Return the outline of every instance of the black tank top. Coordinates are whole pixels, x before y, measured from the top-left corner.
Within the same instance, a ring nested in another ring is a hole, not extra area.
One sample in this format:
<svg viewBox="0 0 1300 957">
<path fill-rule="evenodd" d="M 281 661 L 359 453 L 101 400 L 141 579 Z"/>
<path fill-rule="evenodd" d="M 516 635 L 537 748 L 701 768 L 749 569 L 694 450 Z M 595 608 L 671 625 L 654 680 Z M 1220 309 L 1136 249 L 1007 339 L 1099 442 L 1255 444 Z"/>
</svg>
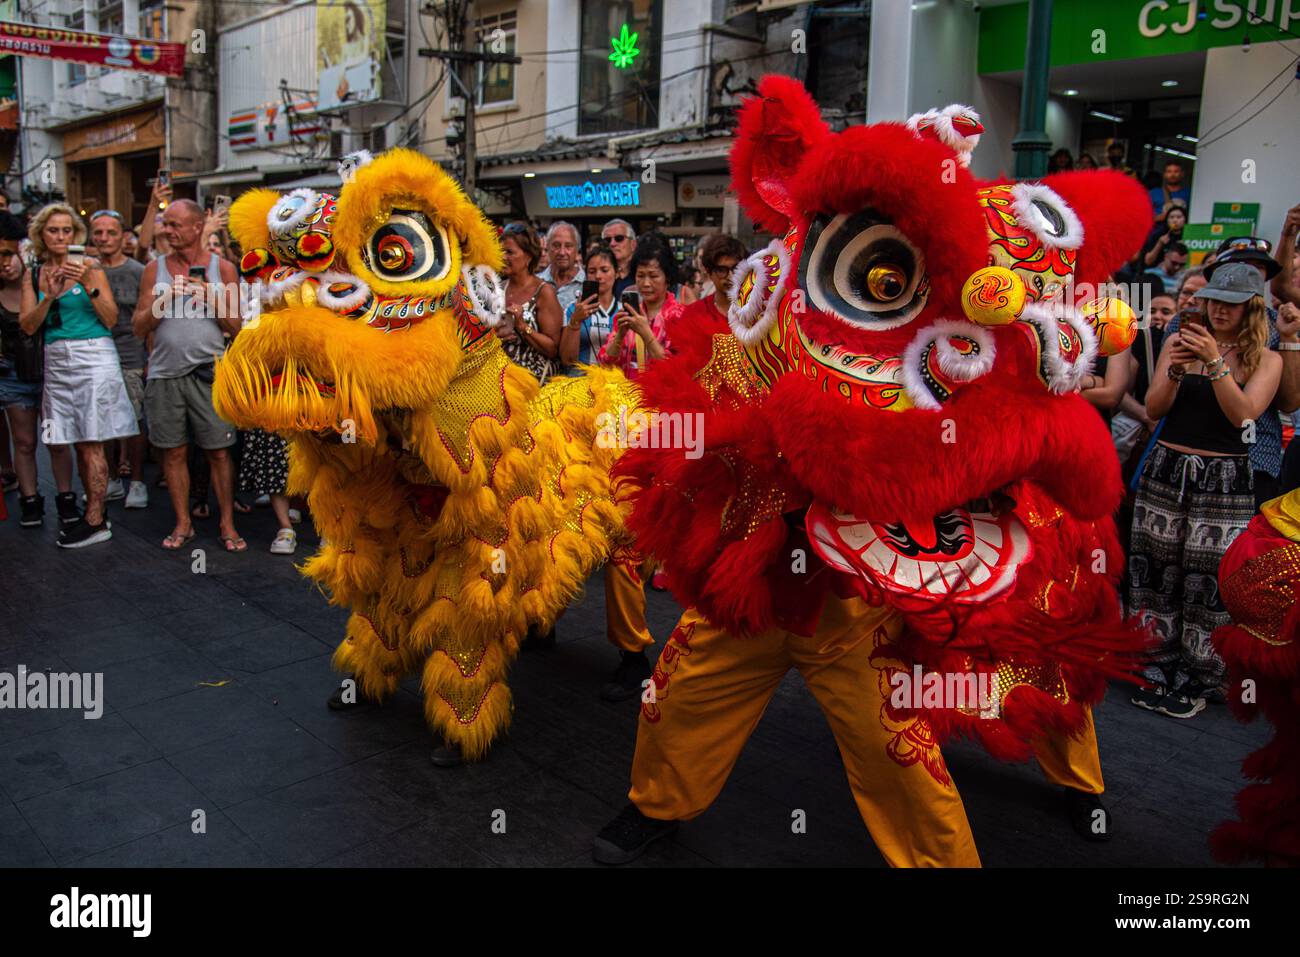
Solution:
<svg viewBox="0 0 1300 957">
<path fill-rule="evenodd" d="M 0 303 L 0 357 L 11 360 L 15 353 L 18 337 L 21 333 L 18 313 L 9 311 Z"/>
<path fill-rule="evenodd" d="M 1205 375 L 1186 374 L 1181 382 L 1172 407 L 1166 417 L 1160 436 L 1160 441 L 1207 451 L 1236 455 L 1245 455 L 1249 452 L 1243 437 L 1243 429 L 1230 421 L 1221 408 L 1214 393 L 1213 385 Z"/>
</svg>

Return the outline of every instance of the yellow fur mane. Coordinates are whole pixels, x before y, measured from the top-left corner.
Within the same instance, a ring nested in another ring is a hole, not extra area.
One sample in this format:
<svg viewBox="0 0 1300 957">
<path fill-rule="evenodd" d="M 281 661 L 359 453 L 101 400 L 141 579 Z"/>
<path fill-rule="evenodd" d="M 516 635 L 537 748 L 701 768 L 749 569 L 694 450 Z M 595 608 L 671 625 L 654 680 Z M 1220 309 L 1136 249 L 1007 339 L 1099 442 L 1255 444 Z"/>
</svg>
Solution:
<svg viewBox="0 0 1300 957">
<path fill-rule="evenodd" d="M 336 668 L 355 673 L 362 693 L 378 699 L 395 691 L 402 676 L 420 668 L 429 723 L 471 759 L 480 756 L 509 722 L 512 705 L 505 673 L 530 625 L 546 631 L 626 533 L 610 489 L 609 470 L 620 450 L 595 442 L 600 414 L 640 406 L 635 388 L 617 371 L 590 369 L 581 377 L 559 379 L 540 390 L 534 377 L 510 361 L 491 332 L 464 347 L 453 308 L 445 306 L 401 332 L 387 332 L 320 306 L 311 281 L 241 331 L 218 366 L 213 402 L 232 424 L 281 432 L 290 439 L 289 494 L 305 494 L 323 544 L 302 570 L 326 589 L 331 602 L 352 609 L 345 637 L 333 656 Z M 400 150 L 361 168 L 339 196 L 333 239 L 347 266 L 374 290 L 391 294 L 400 284 L 372 279 L 358 252 L 382 222 L 388 205 L 421 210 L 459 244 L 455 254 L 467 265 L 499 266 L 499 247 L 483 216 L 432 162 Z M 422 284 L 420 296 L 443 296 L 455 283 Z"/>
</svg>

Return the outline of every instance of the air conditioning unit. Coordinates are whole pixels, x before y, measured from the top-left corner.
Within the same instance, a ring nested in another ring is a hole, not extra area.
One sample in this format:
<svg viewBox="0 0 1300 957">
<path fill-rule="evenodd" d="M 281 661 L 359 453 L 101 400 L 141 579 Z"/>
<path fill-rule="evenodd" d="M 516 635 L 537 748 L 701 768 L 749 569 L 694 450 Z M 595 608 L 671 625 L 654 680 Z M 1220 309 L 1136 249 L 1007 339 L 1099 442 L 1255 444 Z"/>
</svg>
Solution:
<svg viewBox="0 0 1300 957">
<path fill-rule="evenodd" d="M 372 128 L 369 133 L 368 140 L 366 148 L 372 153 L 378 153 L 387 149 L 387 125 L 379 125 Z"/>
<path fill-rule="evenodd" d="M 132 74 L 125 71 L 113 69 L 103 71 L 96 82 L 96 86 L 101 94 L 111 97 L 123 97 L 135 95 L 134 84 L 128 82 L 133 79 Z"/>
</svg>

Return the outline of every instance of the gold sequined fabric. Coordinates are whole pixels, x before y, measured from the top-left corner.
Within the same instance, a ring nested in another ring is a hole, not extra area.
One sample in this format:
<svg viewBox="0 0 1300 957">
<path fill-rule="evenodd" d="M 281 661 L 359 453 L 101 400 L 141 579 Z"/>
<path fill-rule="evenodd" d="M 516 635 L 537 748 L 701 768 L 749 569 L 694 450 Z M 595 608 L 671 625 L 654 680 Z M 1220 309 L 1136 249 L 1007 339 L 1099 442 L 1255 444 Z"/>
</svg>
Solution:
<svg viewBox="0 0 1300 957">
<path fill-rule="evenodd" d="M 725 387 L 741 398 L 752 398 L 760 394 L 764 387 L 744 349 L 737 339 L 729 334 L 713 334 L 712 339 L 712 353 L 709 361 L 694 377 L 708 393 L 711 400 L 716 401 L 719 392 Z"/>
<path fill-rule="evenodd" d="M 467 683 L 463 686 L 453 686 L 438 691 L 438 696 L 454 711 L 458 722 L 466 726 L 474 721 L 495 681 L 480 689 L 476 683 Z"/>
<path fill-rule="evenodd" d="M 456 375 L 444 392 L 431 406 L 431 412 L 441 438 L 462 471 L 470 470 L 474 453 L 469 440 L 470 425 L 478 416 L 489 415 L 503 425 L 509 420 L 510 410 L 504 387 L 504 373 L 509 360 L 501 349 L 483 349 L 468 353 Z M 492 462 L 487 462 L 486 467 L 491 468 Z"/>
<path fill-rule="evenodd" d="M 1051 662 L 1034 665 L 1022 664 L 1003 660 L 998 665 L 997 673 L 999 702 L 1004 702 L 1008 694 L 1017 687 L 1024 685 L 1034 688 L 1047 694 L 1064 704 L 1070 703 L 1070 696 L 1058 664 Z"/>
<path fill-rule="evenodd" d="M 1289 544 L 1268 551 L 1247 561 L 1222 583 L 1222 599 L 1232 613 L 1234 623 L 1255 637 L 1272 646 L 1284 646 L 1294 643 L 1294 635 L 1282 635 L 1282 626 L 1286 616 L 1296 599 L 1296 583 L 1300 581 L 1300 545 Z"/>
<path fill-rule="evenodd" d="M 787 503 L 787 497 L 783 489 L 758 479 L 756 468 L 746 460 L 733 461 L 726 453 L 719 453 L 721 458 L 730 466 L 736 478 L 738 491 L 725 506 L 721 519 L 721 529 L 724 535 L 745 538 L 754 533 L 756 529 L 769 520 L 784 513 Z"/>
</svg>

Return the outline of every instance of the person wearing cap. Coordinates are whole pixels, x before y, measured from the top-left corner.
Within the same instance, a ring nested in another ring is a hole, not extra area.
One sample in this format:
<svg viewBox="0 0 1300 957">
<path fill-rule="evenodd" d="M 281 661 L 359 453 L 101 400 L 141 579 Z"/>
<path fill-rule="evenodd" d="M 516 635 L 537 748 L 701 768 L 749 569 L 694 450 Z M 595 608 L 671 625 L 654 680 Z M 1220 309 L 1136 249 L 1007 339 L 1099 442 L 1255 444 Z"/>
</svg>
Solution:
<svg viewBox="0 0 1300 957">
<path fill-rule="evenodd" d="M 1277 276 L 1281 270 L 1281 265 L 1271 254 L 1271 245 L 1268 240 L 1259 237 L 1247 236 L 1238 236 L 1225 239 L 1218 248 L 1213 261 L 1204 267 L 1208 278 L 1212 280 L 1214 271 L 1222 265 L 1230 263 L 1244 263 L 1252 266 L 1260 272 L 1266 282 Z"/>
<path fill-rule="evenodd" d="M 1206 306 L 1203 322 L 1190 322 L 1165 338 L 1146 402 L 1148 417 L 1166 421 L 1141 473 L 1134 509 L 1125 610 L 1151 625 L 1160 642 L 1145 672 L 1147 684 L 1131 697 L 1135 705 L 1175 718 L 1190 718 L 1205 708 L 1207 695 L 1222 691 L 1225 667 L 1210 641 L 1213 630 L 1230 621 L 1216 588 L 1217 567 L 1226 548 L 1246 526 L 1255 512 L 1253 475 L 1248 453 L 1259 419 L 1272 404 L 1282 372 L 1281 356 L 1269 349 L 1264 280 L 1259 271 L 1246 263 L 1219 264 L 1209 283 L 1195 294 Z"/>
<path fill-rule="evenodd" d="M 1283 364 L 1281 380 L 1274 403 L 1257 421 L 1254 440 L 1249 446 L 1249 455 L 1254 475 L 1256 506 L 1275 497 L 1280 492 L 1279 479 L 1283 461 L 1282 424 L 1278 411 L 1289 413 L 1300 407 L 1300 322 L 1291 321 L 1266 305 L 1268 329 L 1268 348 L 1280 352 Z M 1270 254 L 1271 244 L 1260 237 L 1238 236 L 1224 240 L 1217 249 L 1213 260 L 1203 266 L 1204 275 L 1209 280 L 1218 266 L 1234 262 L 1249 264 L 1267 281 L 1278 274 L 1281 267 Z M 1180 298 L 1180 316 L 1175 319 L 1168 332 L 1177 332 L 1182 322 L 1182 307 Z"/>
</svg>

